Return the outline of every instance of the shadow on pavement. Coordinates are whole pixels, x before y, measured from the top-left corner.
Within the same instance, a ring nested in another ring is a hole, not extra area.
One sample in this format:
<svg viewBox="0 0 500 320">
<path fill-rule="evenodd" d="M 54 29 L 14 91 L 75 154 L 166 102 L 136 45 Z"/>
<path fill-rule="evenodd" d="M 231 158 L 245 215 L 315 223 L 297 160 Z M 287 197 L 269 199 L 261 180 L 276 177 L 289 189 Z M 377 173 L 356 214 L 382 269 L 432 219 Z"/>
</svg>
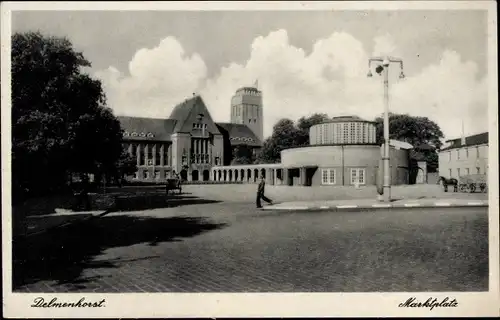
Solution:
<svg viewBox="0 0 500 320">
<path fill-rule="evenodd" d="M 188 205 L 219 203 L 222 201 L 205 199 L 194 196 L 188 196 L 184 194 L 170 194 L 167 196 L 164 194 L 158 194 L 146 196 L 140 195 L 118 196 L 116 199 L 116 211 L 132 211 L 152 209 L 163 208 L 171 208 Z"/>
<path fill-rule="evenodd" d="M 98 261 L 93 261 L 94 257 L 99 255 L 109 248 L 129 246 L 142 243 L 147 243 L 153 246 L 162 242 L 179 241 L 183 238 L 193 237 L 205 232 L 225 227 L 225 224 L 216 224 L 202 218 L 180 217 L 161 218 L 145 217 L 135 217 L 124 215 L 118 216 L 108 216 L 54 229 L 46 233 L 13 241 L 13 290 L 23 285 L 44 280 L 54 280 L 60 284 L 67 283 L 86 282 L 79 278 L 85 268 L 114 268 L 120 260 Z"/>
</svg>

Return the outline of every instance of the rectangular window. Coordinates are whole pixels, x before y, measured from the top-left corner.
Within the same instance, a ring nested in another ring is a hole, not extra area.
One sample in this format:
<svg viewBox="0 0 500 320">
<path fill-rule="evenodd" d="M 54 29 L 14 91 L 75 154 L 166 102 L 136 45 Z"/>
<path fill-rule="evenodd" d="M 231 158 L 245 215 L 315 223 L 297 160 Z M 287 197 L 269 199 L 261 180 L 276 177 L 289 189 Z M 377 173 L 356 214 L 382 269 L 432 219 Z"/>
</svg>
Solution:
<svg viewBox="0 0 500 320">
<path fill-rule="evenodd" d="M 452 169 L 449 169 L 449 178 L 452 178 Z"/>
<path fill-rule="evenodd" d="M 160 179 L 160 171 L 158 170 L 156 170 L 154 174 L 155 179 L 158 180 Z"/>
<path fill-rule="evenodd" d="M 476 158 L 479 158 L 480 156 L 479 147 L 476 147 Z"/>
<path fill-rule="evenodd" d="M 143 179 L 149 179 L 149 171 L 145 170 L 147 171 L 143 171 Z"/>
<path fill-rule="evenodd" d="M 149 145 L 149 144 L 146 146 L 147 150 L 147 164 L 148 166 L 152 166 L 153 164 L 153 145 Z"/>
<path fill-rule="evenodd" d="M 467 147 L 465 150 L 465 157 L 468 158 L 469 156 L 469 152 Z"/>
<path fill-rule="evenodd" d="M 465 174 L 468 175 L 470 174 L 470 172 L 469 168 L 466 168 L 465 170 Z"/>
<path fill-rule="evenodd" d="M 170 164 L 169 162 L 168 153 L 169 145 L 167 144 L 165 144 L 163 145 L 164 149 L 163 148 L 164 156 L 164 162 L 165 163 L 161 164 L 166 166 Z"/>
<path fill-rule="evenodd" d="M 451 162 L 451 151 L 448 152 L 449 157 L 448 161 Z"/>
<path fill-rule="evenodd" d="M 161 144 L 156 144 L 155 147 L 155 164 L 156 166 L 160 166 L 162 165 L 161 160 Z"/>
<path fill-rule="evenodd" d="M 460 160 L 460 149 L 457 149 L 457 160 Z"/>
<path fill-rule="evenodd" d="M 334 185 L 336 182 L 336 174 L 335 169 L 322 169 L 322 184 L 325 185 Z"/>
<path fill-rule="evenodd" d="M 139 144 L 137 150 L 137 151 L 139 154 L 139 165 L 141 165 L 141 166 L 145 164 L 145 156 L 144 158 L 145 145 Z"/>
<path fill-rule="evenodd" d="M 321 184 L 335 184 L 335 169 L 321 169 Z"/>
<path fill-rule="evenodd" d="M 359 168 L 353 168 L 355 169 L 351 169 L 351 184 L 355 184 L 357 181 L 361 185 L 365 184 L 365 178 L 366 174 L 365 169 Z"/>
<path fill-rule="evenodd" d="M 148 166 L 152 166 L 153 164 L 153 145 L 148 144 L 147 147 L 147 164 Z"/>
<path fill-rule="evenodd" d="M 335 176 L 335 170 L 331 169 L 329 172 L 329 179 L 331 180 L 329 180 L 331 184 L 335 184 L 335 180 L 336 176 L 335 178 L 336 174 Z"/>
<path fill-rule="evenodd" d="M 137 155 L 137 148 L 136 144 L 131 144 L 130 153 L 131 156 L 136 157 Z"/>
<path fill-rule="evenodd" d="M 480 174 L 480 167 L 476 167 L 476 173 L 479 174 Z"/>
<path fill-rule="evenodd" d="M 460 168 L 457 168 L 457 178 L 461 177 L 460 176 Z"/>
</svg>

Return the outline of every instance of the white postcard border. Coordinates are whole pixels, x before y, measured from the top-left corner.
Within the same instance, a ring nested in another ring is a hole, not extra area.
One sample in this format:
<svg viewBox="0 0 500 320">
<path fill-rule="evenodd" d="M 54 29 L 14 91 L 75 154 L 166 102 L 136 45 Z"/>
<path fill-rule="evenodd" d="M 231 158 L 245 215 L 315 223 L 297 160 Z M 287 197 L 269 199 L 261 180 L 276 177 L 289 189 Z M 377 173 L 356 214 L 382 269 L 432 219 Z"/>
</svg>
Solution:
<svg viewBox="0 0 500 320">
<path fill-rule="evenodd" d="M 271 316 L 276 317 L 319 316 L 403 316 L 436 317 L 498 316 L 500 300 L 499 293 L 499 250 L 498 147 L 498 121 L 497 26 L 496 3 L 492 1 L 456 1 L 324 2 L 282 2 L 54 2 L 20 2 L 2 3 L 1 11 L 2 35 L 2 72 L 1 76 L 2 92 L 1 126 L 2 170 L 2 201 L 3 309 L 5 317 L 62 318 L 127 317 L 254 317 Z M 10 81 L 10 36 L 11 10 L 245 10 L 329 10 L 488 10 L 489 145 L 489 269 L 490 273 L 489 292 L 350 293 L 328 293 L 210 294 L 200 293 L 178 294 L 165 293 L 143 294 L 119 293 L 94 294 L 84 293 L 58 294 L 47 293 L 43 294 L 13 293 L 11 285 L 11 212 L 10 189 L 11 174 Z M 104 308 L 46 308 L 31 308 L 34 299 L 41 296 L 49 300 L 54 297 L 66 301 L 77 301 L 83 297 L 88 301 L 99 301 L 105 299 Z M 458 301 L 457 308 L 437 308 L 431 311 L 427 308 L 401 308 L 397 306 L 412 296 L 422 302 L 431 297 L 441 299 L 449 297 Z"/>
</svg>

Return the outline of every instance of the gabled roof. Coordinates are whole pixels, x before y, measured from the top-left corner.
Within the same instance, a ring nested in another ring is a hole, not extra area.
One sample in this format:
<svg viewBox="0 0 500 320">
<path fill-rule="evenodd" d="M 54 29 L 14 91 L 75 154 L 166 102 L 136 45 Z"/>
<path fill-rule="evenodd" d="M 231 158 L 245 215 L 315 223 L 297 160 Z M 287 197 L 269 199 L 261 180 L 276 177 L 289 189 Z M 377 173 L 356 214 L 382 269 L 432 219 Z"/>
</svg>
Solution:
<svg viewBox="0 0 500 320">
<path fill-rule="evenodd" d="M 194 104 L 194 102 L 196 97 L 193 98 L 189 99 L 188 99 L 176 105 L 172 111 L 169 117 L 169 119 L 178 121 L 177 122 L 176 128 L 179 124 L 182 125 L 189 115 Z"/>
<path fill-rule="evenodd" d="M 409 150 L 407 149 L 412 149 L 413 147 L 412 145 L 406 142 L 392 139 L 390 139 L 390 146 L 393 146 L 400 149 L 404 149 Z"/>
<path fill-rule="evenodd" d="M 124 131 L 124 138 L 128 140 L 142 140 L 165 141 L 170 141 L 176 122 L 175 120 L 169 119 L 161 119 L 137 117 L 119 116 L 117 117 L 120 122 L 121 127 Z"/>
<path fill-rule="evenodd" d="M 169 118 L 172 120 L 176 120 L 176 124 L 173 132 L 185 132 L 183 133 L 191 132 L 193 128 L 192 125 L 199 113 L 203 114 L 205 119 L 204 123 L 207 124 L 207 131 L 213 134 L 219 134 L 218 129 L 212 119 L 210 113 L 207 108 L 203 100 L 200 96 L 195 96 L 177 105 L 173 110 Z"/>
<path fill-rule="evenodd" d="M 261 146 L 262 143 L 259 139 L 248 126 L 244 124 L 226 123 L 215 123 L 221 132 L 224 131 L 229 135 L 231 145 L 243 145 L 245 144 L 251 146 Z"/>
<path fill-rule="evenodd" d="M 451 143 L 448 147 L 441 149 L 441 151 L 469 146 L 474 146 L 484 144 L 488 144 L 489 140 L 488 141 L 489 137 L 488 132 L 483 132 L 485 133 L 482 133 L 465 137 L 465 145 L 462 145 L 461 140 L 461 138 L 460 138 L 453 139 L 445 141 Z"/>
</svg>

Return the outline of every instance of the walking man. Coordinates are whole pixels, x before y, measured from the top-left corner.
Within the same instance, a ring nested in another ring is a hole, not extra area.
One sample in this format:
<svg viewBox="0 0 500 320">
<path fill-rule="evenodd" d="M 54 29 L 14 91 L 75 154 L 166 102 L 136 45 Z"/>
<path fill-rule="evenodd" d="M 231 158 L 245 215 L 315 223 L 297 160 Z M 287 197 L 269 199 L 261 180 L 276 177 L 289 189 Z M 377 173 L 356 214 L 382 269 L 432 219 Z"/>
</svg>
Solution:
<svg viewBox="0 0 500 320">
<path fill-rule="evenodd" d="M 256 203 L 257 208 L 262 208 L 261 201 L 261 199 L 265 201 L 270 204 L 273 204 L 272 200 L 266 197 L 264 193 L 265 191 L 265 179 L 263 175 L 261 175 L 261 180 L 258 186 L 257 194 Z"/>
</svg>

